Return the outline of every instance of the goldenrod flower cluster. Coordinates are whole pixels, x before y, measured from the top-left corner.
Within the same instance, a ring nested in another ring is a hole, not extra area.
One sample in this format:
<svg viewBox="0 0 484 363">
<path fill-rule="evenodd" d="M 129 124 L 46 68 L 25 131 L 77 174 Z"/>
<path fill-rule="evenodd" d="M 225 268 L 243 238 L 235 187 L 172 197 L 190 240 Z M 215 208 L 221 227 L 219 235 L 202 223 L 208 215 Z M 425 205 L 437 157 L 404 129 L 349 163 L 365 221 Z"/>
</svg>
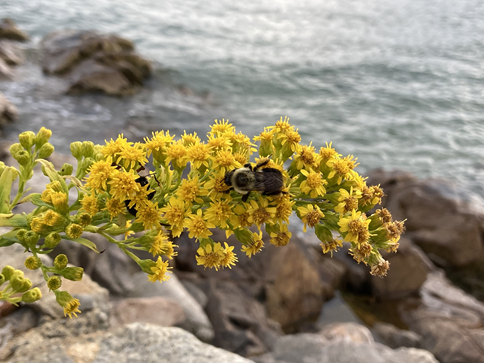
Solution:
<svg viewBox="0 0 484 363">
<path fill-rule="evenodd" d="M 264 245 L 263 231 L 268 234 L 270 243 L 276 246 L 286 246 L 290 241 L 289 219 L 294 214 L 301 220 L 304 232 L 311 229 L 320 240 L 323 253 L 334 253 L 345 241 L 351 244 L 350 253 L 356 261 L 369 265 L 371 274 L 385 276 L 390 265 L 381 257 L 380 250 L 396 251 L 400 235 L 404 229 L 403 222 L 394 221 L 386 208 L 369 215 L 369 211 L 382 200 L 383 192 L 379 186 L 368 186 L 363 178 L 354 169 L 358 164 L 352 155 L 342 157 L 329 143 L 317 150 L 312 144 L 303 145 L 297 129 L 282 117 L 274 126 L 268 127 L 252 139 L 236 130 L 227 120 L 215 121 L 204 141 L 195 133 L 185 133 L 178 138 L 165 131 L 156 132 L 142 142 L 129 142 L 122 134 L 100 146 L 88 141 L 71 143 L 71 152 L 78 162 L 76 174 L 72 176 L 73 166 L 66 164 L 58 171 L 45 159 L 54 149 L 48 142 L 50 131 L 42 128 L 37 135 L 29 131 L 20 135 L 18 144 L 12 145 L 11 152 L 20 164 L 19 170 L 0 164 L 0 185 L 10 185 L 0 191 L 1 206 L 0 225 L 13 227 L 12 231 L 1 237 L 0 246 L 19 243 L 33 254 L 25 263 L 29 269 L 41 268 L 48 285 L 68 316 L 78 313 L 79 302 L 66 292 L 59 291 L 61 277 L 76 280 L 82 279 L 82 269 L 67 266 L 67 258 L 61 254 L 51 267 L 44 266 L 37 255 L 49 252 L 63 239 L 71 240 L 97 251 L 95 244 L 83 237 L 84 232 L 99 233 L 134 259 L 152 282 L 168 280 L 170 271 L 169 260 L 178 254 L 173 239 L 185 232 L 198 244 L 197 263 L 210 269 L 232 268 L 238 261 L 233 245 L 212 239 L 214 228 L 224 230 L 227 238 L 233 234 L 242 245 L 237 248 L 249 257 L 261 251 Z M 245 167 L 246 172 L 265 176 L 264 168 L 279 169 L 283 187 L 279 190 L 246 191 L 245 197 L 232 188 L 226 177 L 235 169 L 243 168 L 248 164 L 256 170 Z M 51 181 L 39 195 L 26 195 L 25 183 L 32 175 L 32 169 L 37 163 L 41 163 L 43 172 Z M 11 214 L 12 209 L 18 202 L 28 200 L 38 208 L 28 215 Z M 13 201 L 10 200 L 10 186 L 19 176 L 19 190 Z M 138 249 L 153 254 L 153 259 L 141 259 L 135 254 Z"/>
</svg>

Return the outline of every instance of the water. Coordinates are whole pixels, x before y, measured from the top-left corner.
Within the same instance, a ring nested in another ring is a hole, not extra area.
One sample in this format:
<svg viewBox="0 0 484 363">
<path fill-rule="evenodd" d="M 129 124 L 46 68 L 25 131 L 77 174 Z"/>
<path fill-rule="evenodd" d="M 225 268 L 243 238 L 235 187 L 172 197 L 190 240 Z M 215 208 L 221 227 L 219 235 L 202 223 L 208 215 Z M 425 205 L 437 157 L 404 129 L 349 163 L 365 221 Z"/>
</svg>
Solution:
<svg viewBox="0 0 484 363">
<path fill-rule="evenodd" d="M 122 131 L 139 136 L 154 129 L 169 129 L 178 135 L 184 130 L 205 133 L 214 119 L 228 118 L 239 130 L 253 136 L 285 114 L 298 127 L 304 142 L 320 146 L 330 140 L 340 153 L 357 155 L 361 173 L 377 167 L 406 169 L 422 177 L 439 176 L 455 182 L 484 198 L 484 20 L 484 2 L 479 0 L 433 1 L 402 0 L 396 3 L 383 0 L 272 1 L 171 1 L 143 0 L 132 2 L 97 0 L 51 2 L 46 0 L 0 0 L 0 17 L 10 17 L 34 39 L 26 45 L 28 62 L 20 69 L 17 82 L 0 82 L 0 89 L 21 111 L 20 121 L 6 130 L 6 137 L 13 139 L 20 132 L 29 129 L 37 130 L 42 124 L 55 130 L 53 142 L 57 150 L 67 152 L 70 141 L 88 139 L 100 143 Z M 43 77 L 36 62 L 40 39 L 51 31 L 65 28 L 89 29 L 118 34 L 134 41 L 140 54 L 154 61 L 155 75 L 141 94 L 122 99 L 100 96 L 60 96 L 55 78 Z M 185 95 L 179 91 L 180 84 L 189 87 L 195 94 Z"/>
</svg>

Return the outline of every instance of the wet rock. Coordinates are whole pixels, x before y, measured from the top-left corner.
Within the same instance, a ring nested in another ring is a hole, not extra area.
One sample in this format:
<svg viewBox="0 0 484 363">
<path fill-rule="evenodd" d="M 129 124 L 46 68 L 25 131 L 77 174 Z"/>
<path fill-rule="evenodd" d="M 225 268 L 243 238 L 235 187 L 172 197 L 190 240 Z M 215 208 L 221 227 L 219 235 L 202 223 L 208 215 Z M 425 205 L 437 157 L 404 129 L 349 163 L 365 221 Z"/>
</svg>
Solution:
<svg viewBox="0 0 484 363">
<path fill-rule="evenodd" d="M 65 75 L 68 81 L 67 92 L 71 93 L 96 92 L 103 92 L 107 94 L 119 96 L 131 94 L 137 91 L 144 81 L 151 73 L 151 63 L 134 53 L 134 47 L 131 41 L 112 35 L 104 35 L 91 31 L 83 31 L 65 30 L 48 34 L 42 41 L 44 56 L 42 60 L 42 67 L 45 73 L 50 74 Z"/>
<path fill-rule="evenodd" d="M 407 238 L 402 237 L 397 253 L 389 253 L 383 252 L 381 256 L 390 262 L 390 270 L 385 278 L 370 276 L 369 277 L 373 295 L 381 299 L 400 299 L 411 295 L 417 293 L 427 277 L 428 272 L 434 269 L 432 262 L 427 257 L 424 253 Z"/>
<path fill-rule="evenodd" d="M 389 172 L 381 170 L 371 172 L 368 182 L 370 184 L 381 184 L 387 196 L 384 200 L 384 204 L 392 213 L 395 219 L 406 219 L 406 237 L 411 239 L 424 250 L 434 262 L 441 265 L 462 266 L 469 264 L 479 259 L 484 252 L 484 246 L 482 236 L 483 231 L 484 209 L 481 204 L 472 197 L 445 181 L 436 179 L 418 180 L 409 173 L 401 172 Z"/>
<path fill-rule="evenodd" d="M 441 272 L 434 272 L 429 275 L 420 292 L 421 299 L 407 299 L 401 303 L 400 308 L 402 320 L 408 325 L 411 330 L 422 336 L 421 347 L 432 352 L 441 363 L 452 363 L 456 362 L 465 363 L 484 363 L 484 304 L 478 301 L 461 290 L 451 285 Z"/>
<path fill-rule="evenodd" d="M 138 362 L 154 363 L 171 362 L 224 363 L 228 362 L 239 363 L 250 363 L 251 361 L 234 354 L 201 342 L 189 333 L 181 329 L 172 327 L 160 327 L 149 324 L 134 323 L 111 332 L 95 333 L 76 337 L 76 340 L 69 337 L 44 337 L 40 333 L 30 334 L 29 339 L 18 345 L 16 352 L 5 361 L 18 363 L 47 362 L 61 363 L 70 362 L 115 362 L 119 363 Z"/>
<path fill-rule="evenodd" d="M 277 336 L 281 335 L 280 327 L 268 319 L 262 304 L 249 297 L 236 285 L 228 281 L 223 281 L 211 280 L 207 285 L 206 289 L 209 298 L 206 310 L 209 317 L 214 327 L 215 333 L 213 344 L 227 350 L 234 352 L 243 356 L 253 356 L 265 353 L 271 349 Z"/>
<path fill-rule="evenodd" d="M 177 302 L 160 297 L 154 297 L 150 298 L 131 298 L 123 299 L 113 304 L 113 308 L 111 312 L 110 321 L 111 329 L 136 322 L 141 323 L 148 323 L 160 326 L 177 326 L 185 321 L 186 316 L 181 306 Z"/>
<path fill-rule="evenodd" d="M 13 71 L 5 61 L 3 58 L 0 58 L 0 81 L 3 80 L 11 80 L 14 78 L 14 74 Z"/>
<path fill-rule="evenodd" d="M 402 348 L 395 350 L 373 341 L 371 334 L 367 328 L 358 324 L 348 323 L 346 327 L 342 324 L 333 325 L 319 334 L 310 334 L 306 333 L 282 336 L 277 340 L 274 351 L 269 354 L 254 358 L 257 363 L 297 363 L 301 362 L 312 363 L 328 362 L 349 363 L 437 363 L 435 357 L 427 351 L 413 348 Z M 355 334 L 355 328 L 359 333 Z"/>
<path fill-rule="evenodd" d="M 400 329 L 393 325 L 387 323 L 377 322 L 373 327 L 372 331 L 379 339 L 382 343 L 394 349 L 402 347 L 417 348 L 421 347 L 420 341 L 422 337 L 416 333 L 412 331 Z"/>
<path fill-rule="evenodd" d="M 0 21 L 0 39 L 7 39 L 17 41 L 25 41 L 29 40 L 29 36 L 24 32 L 19 29 L 16 25 L 13 20 L 8 18 L 5 18 Z"/>
<path fill-rule="evenodd" d="M 1 92 L 0 94 L 0 128 L 6 125 L 15 121 L 18 117 L 18 112 L 16 107 L 9 101 L 7 99 Z M 1 69 L 1 64 L 0 67 Z"/>
</svg>

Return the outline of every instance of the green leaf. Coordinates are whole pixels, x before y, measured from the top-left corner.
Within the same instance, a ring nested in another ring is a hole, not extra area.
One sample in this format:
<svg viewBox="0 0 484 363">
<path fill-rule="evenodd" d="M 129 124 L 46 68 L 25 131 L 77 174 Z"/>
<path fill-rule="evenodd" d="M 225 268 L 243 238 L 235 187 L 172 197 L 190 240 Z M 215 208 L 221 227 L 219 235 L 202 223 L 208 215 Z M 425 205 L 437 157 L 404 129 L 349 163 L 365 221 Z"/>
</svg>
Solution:
<svg viewBox="0 0 484 363">
<path fill-rule="evenodd" d="M 52 209 L 53 208 L 52 205 L 49 204 L 45 202 L 41 199 L 41 194 L 35 193 L 31 194 L 28 196 L 32 195 L 31 199 L 30 197 L 30 202 L 36 206 L 41 207 L 48 207 Z"/>
<path fill-rule="evenodd" d="M 18 240 L 16 236 L 17 234 L 17 230 L 12 230 L 0 236 L 0 247 L 6 247 L 12 245 L 17 242 L 18 242 Z"/>
<path fill-rule="evenodd" d="M 3 171 L 0 177 L 0 214 L 10 213 L 10 197 L 12 184 L 16 177 L 17 177 L 18 173 L 15 168 L 11 167 L 6 167 Z"/>
<path fill-rule="evenodd" d="M 97 248 L 96 244 L 89 240 L 85 238 L 80 237 L 75 239 L 67 237 L 68 236 L 62 235 L 63 240 L 64 239 L 73 241 L 85 246 L 97 253 L 100 253 Z"/>
<path fill-rule="evenodd" d="M 29 226 L 28 225 L 27 218 L 25 214 L 0 214 L 0 227 L 20 227 L 24 228 Z"/>
</svg>

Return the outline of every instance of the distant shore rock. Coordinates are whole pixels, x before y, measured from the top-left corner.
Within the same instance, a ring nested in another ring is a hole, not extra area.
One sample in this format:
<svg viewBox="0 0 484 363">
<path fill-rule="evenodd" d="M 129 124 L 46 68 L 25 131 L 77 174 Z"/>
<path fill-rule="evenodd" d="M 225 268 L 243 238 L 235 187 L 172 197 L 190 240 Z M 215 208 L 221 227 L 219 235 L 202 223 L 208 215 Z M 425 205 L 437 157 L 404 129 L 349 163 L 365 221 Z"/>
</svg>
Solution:
<svg viewBox="0 0 484 363">
<path fill-rule="evenodd" d="M 4 126 L 15 121 L 18 117 L 18 112 L 16 107 L 1 93 L 0 94 L 0 129 Z"/>
<path fill-rule="evenodd" d="M 17 27 L 13 20 L 8 18 L 5 18 L 0 21 L 0 39 L 7 39 L 17 41 L 27 41 L 29 40 L 29 36 L 24 32 Z"/>
<path fill-rule="evenodd" d="M 43 71 L 47 74 L 63 76 L 68 82 L 67 93 L 103 92 L 109 95 L 120 96 L 133 94 L 143 85 L 143 81 L 150 76 L 152 70 L 151 63 L 134 52 L 134 46 L 131 41 L 114 35 L 106 35 L 91 31 L 63 30 L 50 33 L 41 42 L 43 57 L 41 64 Z"/>
</svg>

